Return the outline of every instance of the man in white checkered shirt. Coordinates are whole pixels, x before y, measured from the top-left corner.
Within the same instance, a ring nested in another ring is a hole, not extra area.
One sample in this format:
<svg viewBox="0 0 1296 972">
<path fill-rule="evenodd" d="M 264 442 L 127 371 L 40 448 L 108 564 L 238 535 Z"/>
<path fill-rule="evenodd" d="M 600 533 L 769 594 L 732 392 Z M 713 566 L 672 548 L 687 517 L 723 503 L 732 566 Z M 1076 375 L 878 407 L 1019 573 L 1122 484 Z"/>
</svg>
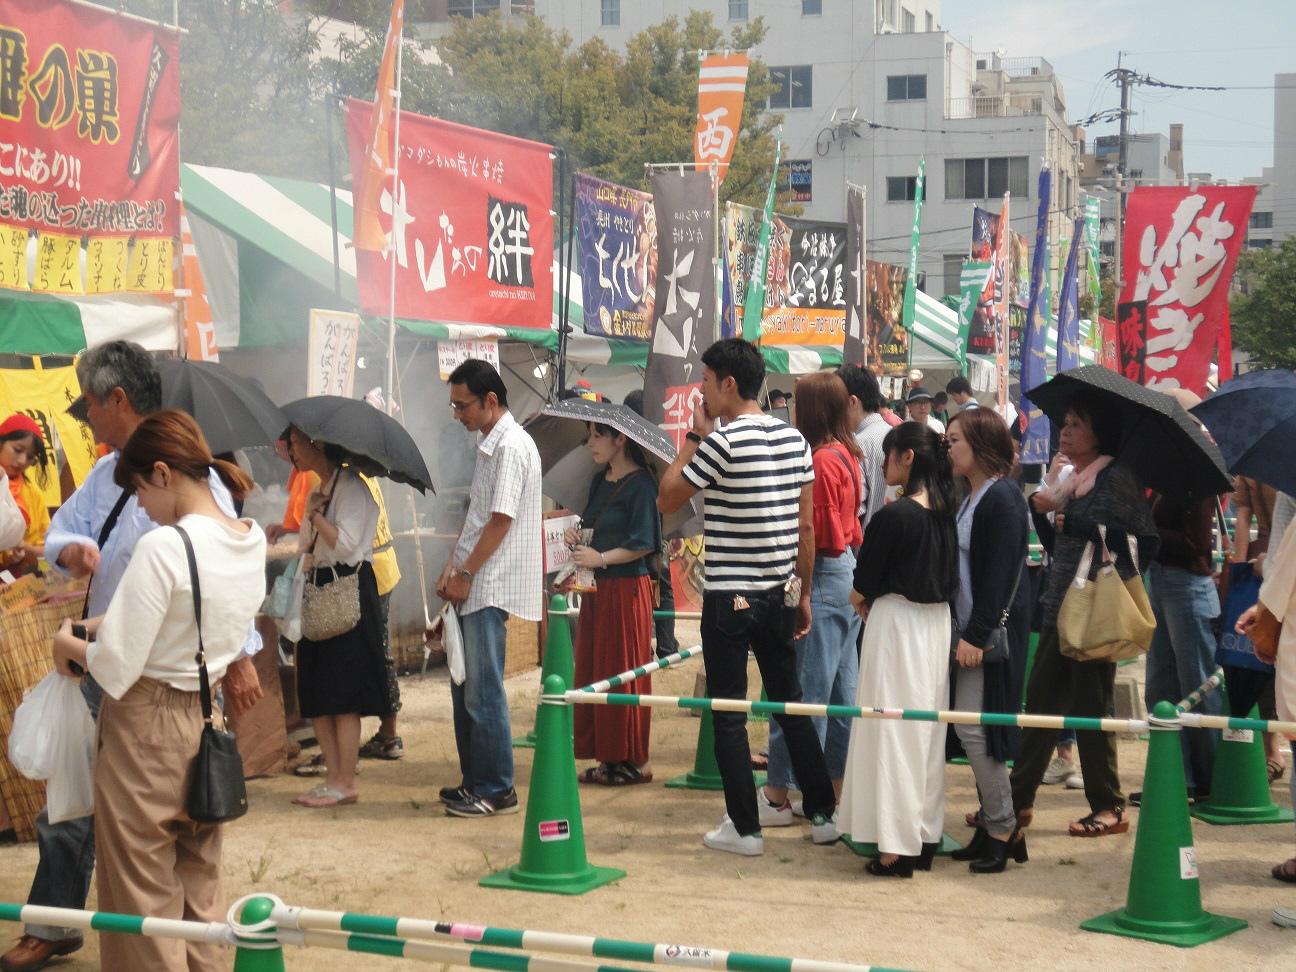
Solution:
<svg viewBox="0 0 1296 972">
<path fill-rule="evenodd" d="M 465 682 L 451 687 L 455 732 L 462 778 L 460 786 L 442 788 L 439 794 L 449 815 L 470 819 L 517 812 L 508 704 L 503 682 L 507 617 L 511 614 L 534 622 L 542 617 L 541 466 L 535 443 L 508 411 L 506 387 L 496 369 L 484 361 L 470 358 L 449 375 L 450 403 L 456 418 L 471 432 L 481 432 L 465 522 L 452 554 L 438 580 L 437 593 L 457 606 L 465 653 Z"/>
</svg>

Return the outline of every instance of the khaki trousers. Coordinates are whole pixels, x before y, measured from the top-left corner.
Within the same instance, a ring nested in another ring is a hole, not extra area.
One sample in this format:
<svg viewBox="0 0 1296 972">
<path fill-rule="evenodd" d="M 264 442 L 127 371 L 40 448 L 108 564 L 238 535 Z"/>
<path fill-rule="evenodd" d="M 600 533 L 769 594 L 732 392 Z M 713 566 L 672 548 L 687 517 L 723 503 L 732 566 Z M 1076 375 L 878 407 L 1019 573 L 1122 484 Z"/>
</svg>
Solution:
<svg viewBox="0 0 1296 972">
<path fill-rule="evenodd" d="M 203 725 L 198 693 L 182 692 L 152 679 L 142 678 L 118 701 L 105 696 L 98 722 L 98 749 L 95 768 L 95 836 L 98 852 L 96 879 L 99 911 L 204 922 L 224 921 L 220 858 L 222 837 L 220 826 L 192 822 L 183 807 Z M 101 936 L 101 968 L 107 972 L 221 972 L 229 966 L 220 946 L 105 932 Z"/>
</svg>

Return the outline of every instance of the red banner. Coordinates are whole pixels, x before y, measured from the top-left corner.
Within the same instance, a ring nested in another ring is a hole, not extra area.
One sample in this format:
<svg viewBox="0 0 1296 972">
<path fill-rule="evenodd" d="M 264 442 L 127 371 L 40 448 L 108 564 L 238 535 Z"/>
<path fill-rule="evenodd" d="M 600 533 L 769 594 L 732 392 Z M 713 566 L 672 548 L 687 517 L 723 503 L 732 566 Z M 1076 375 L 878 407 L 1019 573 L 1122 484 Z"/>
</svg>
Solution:
<svg viewBox="0 0 1296 972">
<path fill-rule="evenodd" d="M 1204 395 L 1220 328 L 1227 315 L 1228 292 L 1238 253 L 1243 245 L 1257 186 L 1202 186 L 1194 190 L 1189 187 L 1138 187 L 1131 193 L 1127 208 L 1123 261 L 1124 287 L 1119 301 L 1124 304 L 1146 301 L 1146 327 L 1142 350 L 1144 382 L 1151 387 L 1182 387 Z M 1122 322 L 1122 342 L 1126 342 L 1125 326 Z"/>
<path fill-rule="evenodd" d="M 389 308 L 391 256 L 396 258 L 396 316 L 415 320 L 517 327 L 550 328 L 553 310 L 553 276 L 552 160 L 550 146 L 401 111 L 397 199 L 384 187 L 380 201 L 381 221 L 389 242 L 383 251 L 356 251 L 361 308 L 364 313 L 385 316 Z M 350 99 L 347 103 L 347 131 L 354 179 L 361 179 L 373 104 Z"/>
<path fill-rule="evenodd" d="M 111 235 L 178 236 L 179 149 L 177 131 L 180 114 L 178 35 L 163 27 L 58 0 L 0 0 L 0 223 L 31 229 L 54 230 L 81 236 Z"/>
</svg>

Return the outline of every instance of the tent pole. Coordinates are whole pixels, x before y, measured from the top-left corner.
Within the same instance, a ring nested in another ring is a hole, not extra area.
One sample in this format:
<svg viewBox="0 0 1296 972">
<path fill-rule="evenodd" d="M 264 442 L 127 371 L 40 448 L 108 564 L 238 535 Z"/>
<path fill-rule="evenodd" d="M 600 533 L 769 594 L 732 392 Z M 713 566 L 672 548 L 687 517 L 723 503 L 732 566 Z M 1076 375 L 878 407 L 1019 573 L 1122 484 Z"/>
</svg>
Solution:
<svg viewBox="0 0 1296 972">
<path fill-rule="evenodd" d="M 558 147 L 560 191 L 560 247 L 565 243 L 566 251 L 565 259 L 560 260 L 562 277 L 559 283 L 560 305 L 560 325 L 554 396 L 557 401 L 565 387 L 568 334 L 571 266 L 574 249 L 574 224 L 575 194 L 574 185 L 569 201 L 567 195 L 567 179 L 566 152 Z M 564 232 L 568 237 L 563 240 Z"/>
<path fill-rule="evenodd" d="M 326 97 L 324 102 L 330 197 L 330 214 L 335 298 L 341 303 L 342 297 L 339 233 L 338 221 L 333 120 L 334 100 L 335 96 L 332 92 Z"/>
<path fill-rule="evenodd" d="M 389 416 L 394 414 L 395 404 L 394 372 L 395 364 L 397 260 L 395 248 L 395 226 L 393 223 L 393 237 L 387 251 L 390 264 L 389 310 L 385 390 L 386 394 L 385 407 Z M 403 15 L 398 27 L 396 61 L 396 88 L 393 94 L 395 106 L 394 137 L 391 196 L 393 212 L 397 209 L 399 194 L 401 95 L 403 48 Z"/>
</svg>

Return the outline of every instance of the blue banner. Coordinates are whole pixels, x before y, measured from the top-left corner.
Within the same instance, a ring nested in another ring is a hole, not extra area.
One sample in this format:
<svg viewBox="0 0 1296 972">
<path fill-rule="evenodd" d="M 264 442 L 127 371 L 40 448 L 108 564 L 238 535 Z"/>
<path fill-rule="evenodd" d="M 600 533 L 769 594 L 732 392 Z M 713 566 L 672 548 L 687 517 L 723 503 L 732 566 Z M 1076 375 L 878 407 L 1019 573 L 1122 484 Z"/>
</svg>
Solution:
<svg viewBox="0 0 1296 972">
<path fill-rule="evenodd" d="M 657 253 L 656 226 L 651 195 L 578 173 L 575 177 L 576 217 L 585 332 L 603 337 L 647 341 L 651 332 L 654 306 Z"/>
<path fill-rule="evenodd" d="M 1037 228 L 1030 283 L 1030 296 L 1025 331 L 1021 345 L 1020 386 L 1023 393 L 1019 406 L 1020 421 L 1024 423 L 1020 462 L 1024 464 L 1048 463 L 1051 430 L 1049 421 L 1040 408 L 1026 397 L 1025 392 L 1048 381 L 1047 356 L 1047 336 L 1049 321 L 1048 291 L 1045 281 L 1048 252 L 1048 218 L 1051 188 L 1051 172 L 1043 167 L 1039 175 Z"/>
<path fill-rule="evenodd" d="M 1057 373 L 1080 367 L 1079 348 L 1078 274 L 1078 257 L 1083 242 L 1084 216 L 1075 219 L 1073 232 L 1061 286 L 1058 313 L 1057 356 Z"/>
</svg>

